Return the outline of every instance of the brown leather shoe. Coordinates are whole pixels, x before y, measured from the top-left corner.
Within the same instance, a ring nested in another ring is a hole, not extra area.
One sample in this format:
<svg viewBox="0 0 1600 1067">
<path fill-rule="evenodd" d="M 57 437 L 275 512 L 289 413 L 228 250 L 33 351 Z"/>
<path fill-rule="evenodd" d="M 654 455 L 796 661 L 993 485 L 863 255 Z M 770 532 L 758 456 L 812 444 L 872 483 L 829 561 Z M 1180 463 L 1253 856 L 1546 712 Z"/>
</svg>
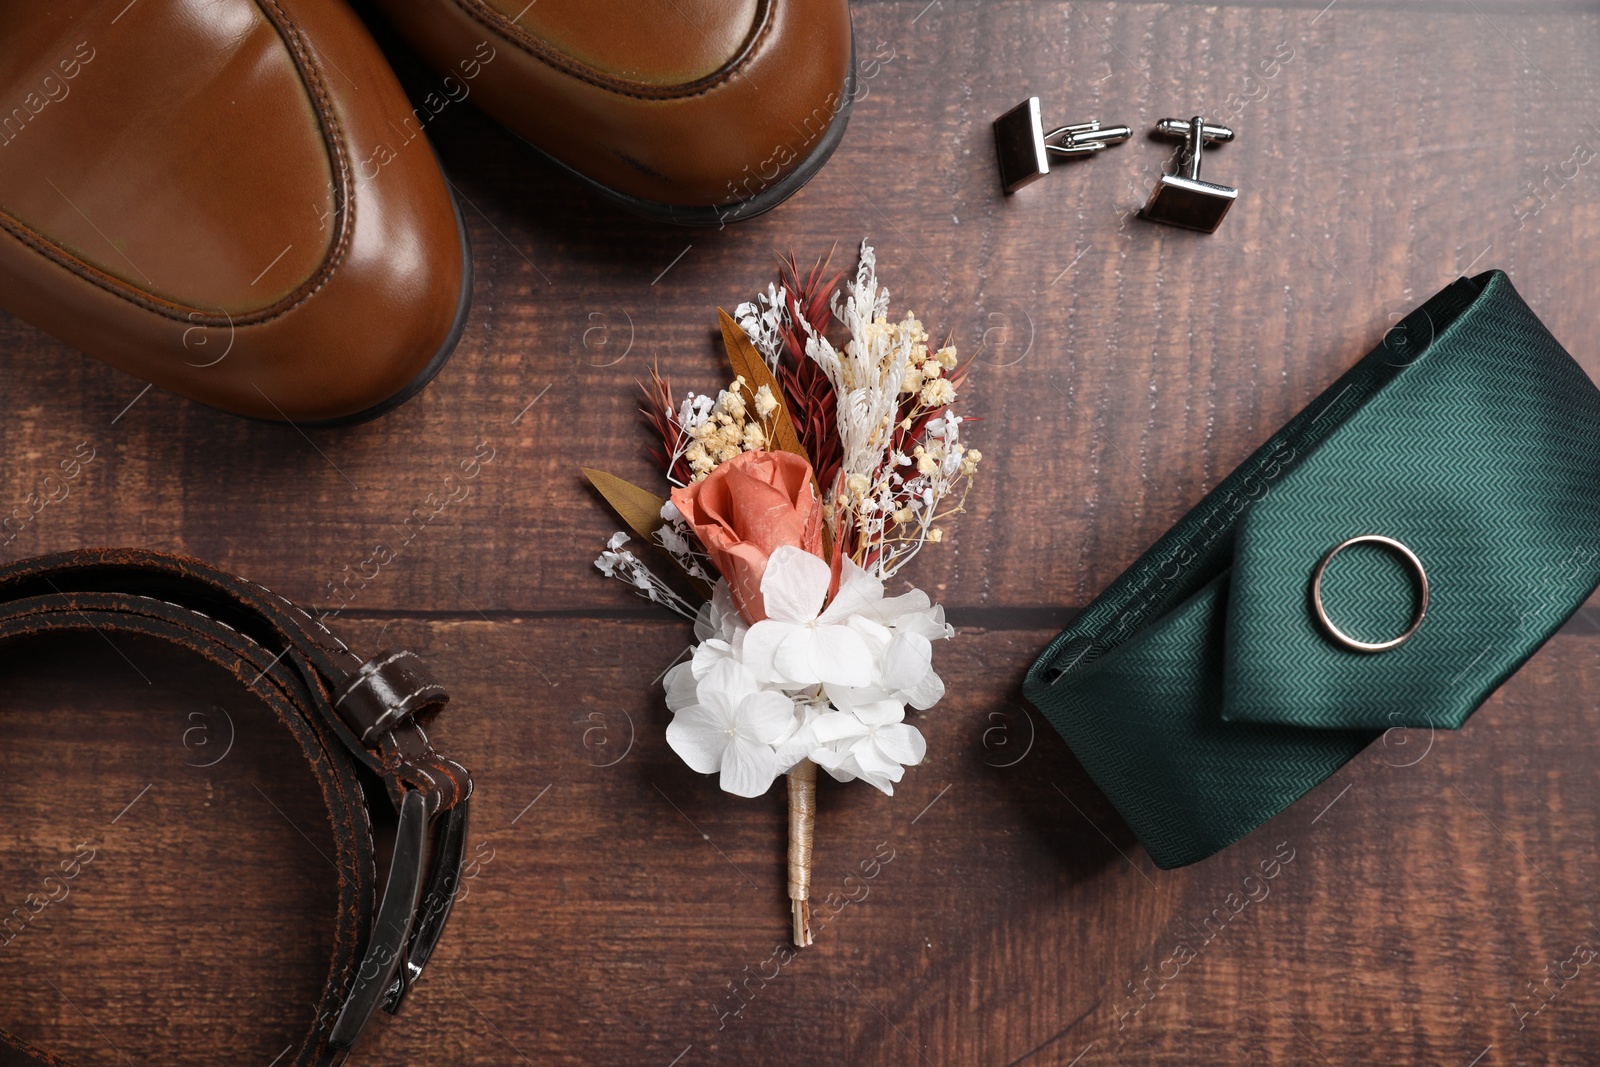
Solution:
<svg viewBox="0 0 1600 1067">
<path fill-rule="evenodd" d="M 670 222 L 716 224 L 766 212 L 799 189 L 826 161 L 843 133 L 853 92 L 853 52 L 848 0 L 500 0 L 375 0 L 384 14 L 444 79 L 447 92 L 472 101 L 589 187 L 641 215 Z"/>
<path fill-rule="evenodd" d="M 424 137 L 405 137 L 417 118 L 380 52 L 357 17 L 339 0 L 103 0 L 67 5 L 0 3 L 0 290 L 0 305 L 115 367 L 202 402 L 250 417 L 312 422 L 354 421 L 380 414 L 418 391 L 445 361 L 458 336 L 470 295 L 470 259 L 453 199 Z"/>
</svg>

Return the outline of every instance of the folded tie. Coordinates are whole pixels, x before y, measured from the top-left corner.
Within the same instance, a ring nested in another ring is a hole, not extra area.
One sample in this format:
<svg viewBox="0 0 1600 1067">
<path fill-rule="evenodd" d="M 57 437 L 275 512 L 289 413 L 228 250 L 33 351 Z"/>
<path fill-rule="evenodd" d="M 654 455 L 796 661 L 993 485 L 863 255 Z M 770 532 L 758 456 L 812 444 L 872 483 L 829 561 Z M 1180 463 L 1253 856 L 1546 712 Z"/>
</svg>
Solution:
<svg viewBox="0 0 1600 1067">
<path fill-rule="evenodd" d="M 1164 869 L 1196 862 L 1243 836 L 1323 781 L 1387 728 L 1456 728 L 1579 607 L 1600 580 L 1600 392 L 1518 296 L 1504 272 L 1494 271 L 1453 283 L 1403 320 L 1379 345 L 1254 453 L 1100 595 L 1046 650 L 1029 672 L 1025 689 Z M 1358 544 L 1329 560 L 1317 591 L 1328 621 L 1319 620 L 1311 586 L 1321 563 L 1345 540 L 1374 534 L 1404 547 Z M 1399 636 L 1420 616 L 1415 634 L 1384 652 L 1358 652 L 1349 641 L 1376 643 Z"/>
</svg>

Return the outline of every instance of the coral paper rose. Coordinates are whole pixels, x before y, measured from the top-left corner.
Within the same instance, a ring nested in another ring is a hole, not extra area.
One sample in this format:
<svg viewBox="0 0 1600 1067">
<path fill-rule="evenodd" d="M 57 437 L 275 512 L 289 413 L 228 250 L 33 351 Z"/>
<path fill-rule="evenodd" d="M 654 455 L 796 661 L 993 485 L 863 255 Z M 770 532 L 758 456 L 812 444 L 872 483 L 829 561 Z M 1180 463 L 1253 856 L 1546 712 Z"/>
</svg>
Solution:
<svg viewBox="0 0 1600 1067">
<path fill-rule="evenodd" d="M 718 465 L 707 477 L 688 486 L 673 489 L 671 499 L 708 552 L 718 572 L 727 579 L 733 600 L 743 617 L 752 625 L 766 618 L 760 585 L 772 552 L 788 545 L 822 557 L 822 506 L 816 494 L 811 464 L 790 452 L 753 451 L 740 454 Z"/>
</svg>

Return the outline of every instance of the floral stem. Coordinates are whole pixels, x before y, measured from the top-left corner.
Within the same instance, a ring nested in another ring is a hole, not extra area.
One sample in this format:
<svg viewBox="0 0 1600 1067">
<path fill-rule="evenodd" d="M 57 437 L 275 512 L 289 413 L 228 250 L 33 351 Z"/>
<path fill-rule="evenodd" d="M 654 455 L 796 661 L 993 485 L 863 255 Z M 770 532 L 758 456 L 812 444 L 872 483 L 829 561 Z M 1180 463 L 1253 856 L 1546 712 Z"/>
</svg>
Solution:
<svg viewBox="0 0 1600 1067">
<path fill-rule="evenodd" d="M 793 927 L 792 936 L 795 947 L 805 947 L 814 943 L 810 927 L 809 892 L 816 806 L 816 764 L 808 759 L 803 759 L 787 773 L 789 793 L 788 895 L 791 901 Z"/>
</svg>

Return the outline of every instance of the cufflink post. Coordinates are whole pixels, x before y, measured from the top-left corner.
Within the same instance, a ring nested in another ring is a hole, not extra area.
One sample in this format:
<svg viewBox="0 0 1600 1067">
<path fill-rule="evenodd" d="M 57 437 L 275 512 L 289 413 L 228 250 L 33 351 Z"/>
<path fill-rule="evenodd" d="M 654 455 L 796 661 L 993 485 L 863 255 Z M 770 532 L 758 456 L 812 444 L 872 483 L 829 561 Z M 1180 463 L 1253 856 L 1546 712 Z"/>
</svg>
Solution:
<svg viewBox="0 0 1600 1067">
<path fill-rule="evenodd" d="M 1182 154 L 1183 171 L 1181 175 L 1162 175 L 1140 215 L 1148 220 L 1207 233 L 1215 232 L 1238 195 L 1239 189 L 1200 180 L 1201 160 L 1205 145 L 1231 141 L 1235 135 L 1233 130 L 1225 126 L 1204 123 L 1202 115 L 1189 120 L 1161 119 L 1153 131 L 1161 136 L 1181 138 L 1184 142 Z"/>
<path fill-rule="evenodd" d="M 1168 118 L 1159 121 L 1154 129 L 1156 133 L 1187 142 L 1191 135 L 1194 119 L 1184 120 Z M 1231 142 L 1237 134 L 1230 128 L 1222 125 L 1202 123 L 1204 139 L 1207 144 Z"/>
<path fill-rule="evenodd" d="M 1131 138 L 1132 129 L 1122 125 L 1103 126 L 1098 120 L 1062 126 L 1045 133 L 1038 97 L 1031 97 L 998 118 L 993 123 L 1001 181 L 1005 193 L 1010 194 L 1050 173 L 1049 159 L 1051 155 L 1070 157 L 1088 155 Z"/>
<path fill-rule="evenodd" d="M 1087 122 L 1060 127 L 1044 135 L 1046 152 L 1066 156 L 1091 154 L 1107 147 L 1111 144 L 1128 140 L 1132 134 L 1131 128 L 1126 126 L 1103 126 L 1097 119 Z M 1060 136 L 1061 143 L 1051 143 Z"/>
</svg>

